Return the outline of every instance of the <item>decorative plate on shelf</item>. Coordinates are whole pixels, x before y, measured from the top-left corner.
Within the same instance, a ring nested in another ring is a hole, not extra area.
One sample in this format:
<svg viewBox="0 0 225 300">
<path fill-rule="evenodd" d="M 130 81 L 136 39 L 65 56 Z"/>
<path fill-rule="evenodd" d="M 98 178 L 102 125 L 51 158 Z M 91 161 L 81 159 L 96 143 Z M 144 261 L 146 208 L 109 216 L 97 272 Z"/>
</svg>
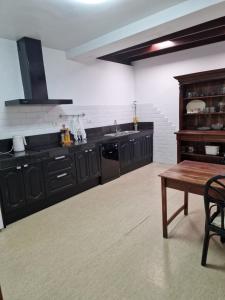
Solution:
<svg viewBox="0 0 225 300">
<path fill-rule="evenodd" d="M 193 100 L 189 102 L 186 107 L 187 113 L 198 113 L 204 111 L 205 107 L 206 107 L 206 103 L 204 101 L 200 100 Z"/>
</svg>

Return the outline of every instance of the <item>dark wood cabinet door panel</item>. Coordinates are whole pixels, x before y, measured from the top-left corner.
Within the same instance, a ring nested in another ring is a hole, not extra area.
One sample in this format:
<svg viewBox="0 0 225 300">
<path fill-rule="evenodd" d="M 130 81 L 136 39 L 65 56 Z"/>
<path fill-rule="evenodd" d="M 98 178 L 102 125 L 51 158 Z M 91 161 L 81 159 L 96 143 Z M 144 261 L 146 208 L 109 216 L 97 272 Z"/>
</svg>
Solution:
<svg viewBox="0 0 225 300">
<path fill-rule="evenodd" d="M 2 198 L 5 213 L 7 213 L 23 207 L 26 205 L 25 195 L 24 184 L 22 168 L 18 170 L 14 167 L 0 172 L 1 187 L 2 193 Z"/>
<path fill-rule="evenodd" d="M 130 165 L 131 159 L 131 154 L 130 143 L 128 142 L 123 142 L 125 143 L 121 143 L 120 150 L 120 161 L 121 169 L 125 168 Z"/>
<path fill-rule="evenodd" d="M 147 135 L 144 137 L 143 144 L 143 157 L 146 159 L 151 159 L 153 154 L 153 135 Z"/>
<path fill-rule="evenodd" d="M 141 161 L 142 160 L 141 145 L 141 138 L 137 138 L 139 139 L 134 139 L 133 143 L 132 141 L 133 145 L 130 147 L 132 147 L 133 157 L 132 156 L 132 161 L 137 162 Z"/>
<path fill-rule="evenodd" d="M 26 195 L 26 199 L 28 204 L 31 203 L 44 200 L 45 198 L 44 180 L 43 177 L 42 167 L 41 163 L 36 163 L 24 168 L 23 173 L 24 171 L 24 179 Z"/>
<path fill-rule="evenodd" d="M 77 179 L 78 183 L 82 183 L 86 181 L 89 177 L 89 154 L 88 150 L 84 150 L 84 151 L 77 152 L 75 155 L 76 167 Z"/>
<path fill-rule="evenodd" d="M 99 154 L 96 148 L 92 149 L 89 149 L 89 177 L 96 177 L 100 175 L 99 158 Z"/>
</svg>

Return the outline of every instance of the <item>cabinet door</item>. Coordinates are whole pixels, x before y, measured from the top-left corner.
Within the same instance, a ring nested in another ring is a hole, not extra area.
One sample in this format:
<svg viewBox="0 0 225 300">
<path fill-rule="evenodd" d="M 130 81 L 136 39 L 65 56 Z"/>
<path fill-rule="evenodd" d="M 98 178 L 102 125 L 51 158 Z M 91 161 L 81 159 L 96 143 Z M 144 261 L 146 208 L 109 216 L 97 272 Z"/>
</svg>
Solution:
<svg viewBox="0 0 225 300">
<path fill-rule="evenodd" d="M 145 159 L 152 161 L 153 151 L 153 135 L 151 134 L 144 136 L 143 151 L 143 155 Z"/>
<path fill-rule="evenodd" d="M 137 162 L 141 161 L 143 157 L 142 158 L 141 147 L 141 138 L 136 138 L 138 139 L 134 139 L 132 142 L 132 162 Z"/>
<path fill-rule="evenodd" d="M 26 203 L 23 176 L 22 168 L 20 169 L 15 168 L 17 167 L 13 167 L 0 172 L 1 190 L 3 205 L 5 213 L 8 213 L 17 209 L 24 207 Z"/>
<path fill-rule="evenodd" d="M 128 167 L 131 161 L 131 151 L 130 142 L 123 142 L 122 144 L 121 142 L 120 151 L 120 161 L 121 171 L 125 170 L 123 169 L 127 167 Z"/>
<path fill-rule="evenodd" d="M 77 179 L 78 183 L 82 183 L 86 181 L 88 179 L 89 175 L 89 165 L 88 167 L 89 154 L 88 150 L 84 150 L 84 151 L 77 152 L 75 155 L 76 167 Z"/>
<path fill-rule="evenodd" d="M 30 203 L 42 201 L 45 199 L 44 181 L 43 178 L 42 166 L 41 163 L 35 163 L 31 165 L 24 165 L 23 171 L 24 175 L 25 190 L 26 194 L 26 199 L 28 204 Z"/>
<path fill-rule="evenodd" d="M 97 148 L 91 148 L 93 149 L 89 149 L 89 177 L 93 178 L 94 177 L 98 177 L 100 175 L 99 160 L 99 154 L 97 150 Z"/>
</svg>

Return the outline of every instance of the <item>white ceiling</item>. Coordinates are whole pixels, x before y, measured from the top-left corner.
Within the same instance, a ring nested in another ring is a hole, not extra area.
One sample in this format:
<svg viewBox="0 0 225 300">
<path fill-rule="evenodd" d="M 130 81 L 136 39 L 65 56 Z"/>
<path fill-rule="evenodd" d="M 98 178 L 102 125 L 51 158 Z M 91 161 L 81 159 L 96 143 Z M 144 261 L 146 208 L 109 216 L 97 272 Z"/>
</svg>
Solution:
<svg viewBox="0 0 225 300">
<path fill-rule="evenodd" d="M 67 58 L 84 62 L 106 54 L 177 31 L 192 26 L 223 16 L 225 9 L 225 0 L 105 0 L 105 3 L 88 5 L 79 3 L 82 0 L 0 0 L 0 38 L 4 38 L 16 40 L 24 36 L 41 39 L 43 46 L 56 49 L 66 50 Z"/>
<path fill-rule="evenodd" d="M 94 5 L 82 4 L 77 0 L 0 0 L 0 37 L 15 40 L 25 36 L 41 39 L 44 46 L 52 48 L 66 50 L 80 45 L 98 37 L 135 21 L 153 14 L 184 1 L 185 0 L 109 0 L 104 3 Z"/>
</svg>

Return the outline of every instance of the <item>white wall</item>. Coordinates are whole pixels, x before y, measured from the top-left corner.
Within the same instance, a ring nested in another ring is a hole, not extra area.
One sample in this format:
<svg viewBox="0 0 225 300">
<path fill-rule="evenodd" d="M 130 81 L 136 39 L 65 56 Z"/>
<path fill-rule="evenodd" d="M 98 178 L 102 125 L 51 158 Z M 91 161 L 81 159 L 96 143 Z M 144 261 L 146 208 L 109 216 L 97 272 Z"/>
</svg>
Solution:
<svg viewBox="0 0 225 300">
<path fill-rule="evenodd" d="M 54 49 L 43 48 L 43 54 L 45 66 L 46 78 L 48 87 L 49 97 L 50 98 L 64 97 L 73 98 L 76 105 L 123 105 L 134 100 L 134 79 L 132 67 L 98 60 L 92 63 L 86 64 L 77 63 L 71 60 L 67 60 L 63 51 L 53 50 Z"/>
<path fill-rule="evenodd" d="M 6 39 L 0 39 L 0 104 L 2 109 L 2 104 L 4 100 L 5 99 L 9 98 L 10 99 L 14 99 L 19 97 L 23 97 L 23 91 L 21 77 L 20 73 L 18 55 L 15 41 L 4 40 Z"/>
<path fill-rule="evenodd" d="M 140 117 L 141 121 L 145 122 L 152 121 L 154 124 L 153 147 L 153 158 L 155 162 L 172 163 L 176 162 L 176 141 L 174 133 L 175 131 L 175 127 L 155 106 L 150 103 L 147 103 L 138 105 L 138 114 Z"/>
<path fill-rule="evenodd" d="M 173 77 L 178 75 L 225 67 L 225 42 L 210 45 L 152 58 L 135 63 L 134 68 L 114 63 L 100 61 L 90 64 L 82 64 L 67 60 L 64 52 L 56 50 L 44 48 L 43 51 L 49 98 L 72 98 L 75 104 L 62 106 L 4 107 L 4 100 L 9 99 L 24 98 L 16 45 L 13 41 L 0 39 L 0 139 L 7 138 L 15 134 L 30 135 L 58 131 L 64 120 L 59 119 L 59 113 L 76 113 L 85 112 L 84 124 L 86 128 L 113 124 L 114 118 L 120 123 L 130 122 L 132 118 L 131 103 L 134 99 L 138 100 L 138 109 L 140 121 L 154 121 L 155 125 L 154 146 L 154 156 L 156 161 L 167 162 L 176 162 L 176 144 L 174 132 L 178 127 L 178 96 L 179 90 L 177 81 Z"/>
<path fill-rule="evenodd" d="M 74 101 L 74 105 L 55 106 L 36 106 L 4 107 L 4 100 L 24 98 L 21 76 L 16 45 L 16 42 L 3 39 L 0 39 L 0 139 L 11 137 L 12 135 L 19 134 L 27 135 L 59 131 L 61 124 L 66 121 L 58 118 L 59 114 L 67 113 L 74 114 L 85 111 L 86 115 L 84 122 L 85 128 L 113 124 L 114 119 L 122 123 L 128 122 L 132 119 L 131 102 L 135 99 L 134 94 L 134 79 L 132 67 L 107 62 L 99 61 L 86 65 L 67 60 L 64 52 L 52 49 L 43 48 L 43 53 L 49 98 L 72 98 Z"/>
<path fill-rule="evenodd" d="M 178 82 L 172 77 L 190 73 L 211 70 L 209 69 L 225 68 L 225 42 L 218 43 L 191 49 L 186 50 L 139 61 L 134 64 L 135 82 L 135 96 L 139 103 L 151 103 L 162 112 L 177 128 L 178 124 L 178 119 L 179 89 Z"/>
<path fill-rule="evenodd" d="M 176 163 L 176 141 L 174 131 L 178 129 L 179 113 L 179 88 L 177 80 L 173 78 L 174 76 L 220 68 L 225 68 L 225 42 L 222 42 L 214 44 L 200 47 L 165 55 L 143 60 L 135 63 L 134 65 L 135 83 L 135 95 L 140 107 L 147 107 L 144 109 L 140 109 L 140 120 L 147 120 L 150 118 L 155 121 L 155 133 L 154 137 L 155 157 L 155 161 Z"/>
</svg>

